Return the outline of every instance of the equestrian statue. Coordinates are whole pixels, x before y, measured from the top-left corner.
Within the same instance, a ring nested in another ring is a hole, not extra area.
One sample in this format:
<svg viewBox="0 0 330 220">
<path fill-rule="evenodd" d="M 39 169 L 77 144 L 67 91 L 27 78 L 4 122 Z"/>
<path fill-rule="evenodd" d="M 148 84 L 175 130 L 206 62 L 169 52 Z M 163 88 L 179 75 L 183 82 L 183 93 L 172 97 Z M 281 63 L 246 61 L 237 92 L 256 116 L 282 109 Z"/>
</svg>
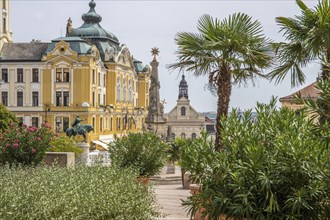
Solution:
<svg viewBox="0 0 330 220">
<path fill-rule="evenodd" d="M 81 125 L 80 121 L 81 122 L 85 120 L 84 119 L 80 119 L 78 115 L 77 115 L 75 119 L 71 125 L 72 125 L 72 127 L 67 129 L 66 131 L 66 135 L 70 137 L 78 135 L 82 135 L 84 139 L 83 142 L 87 143 L 86 137 L 86 133 L 90 133 L 88 132 L 94 131 L 94 127 L 92 125 L 88 124 Z"/>
</svg>

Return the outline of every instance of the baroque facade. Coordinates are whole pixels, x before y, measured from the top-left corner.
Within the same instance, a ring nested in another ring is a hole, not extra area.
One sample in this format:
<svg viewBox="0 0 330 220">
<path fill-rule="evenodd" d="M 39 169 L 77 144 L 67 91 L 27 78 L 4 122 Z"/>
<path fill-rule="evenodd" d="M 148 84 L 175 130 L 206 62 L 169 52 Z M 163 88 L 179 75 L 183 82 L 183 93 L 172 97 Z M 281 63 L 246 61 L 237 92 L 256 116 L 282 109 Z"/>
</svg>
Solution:
<svg viewBox="0 0 330 220">
<path fill-rule="evenodd" d="M 88 135 L 88 141 L 104 147 L 115 134 L 120 136 L 130 132 L 141 132 L 146 117 L 149 103 L 149 92 L 151 68 L 149 65 L 145 66 L 139 61 L 134 59 L 126 45 L 120 43 L 116 36 L 102 28 L 100 24 L 102 17 L 95 12 L 96 3 L 92 0 L 89 4 L 89 11 L 82 16 L 83 24 L 77 28 L 73 28 L 71 19 L 68 20 L 66 37 L 61 37 L 45 43 L 37 41 L 26 43 L 18 43 L 12 42 L 9 21 L 9 0 L 1 0 L 0 5 L 2 12 L 2 18 L 0 22 L 0 68 L 2 82 L 0 86 L 1 96 L 1 103 L 18 116 L 20 122 L 39 127 L 41 123 L 47 121 L 56 132 L 62 133 L 71 126 L 71 123 L 77 115 L 87 124 L 92 124 L 96 130 Z"/>
<path fill-rule="evenodd" d="M 188 85 L 185 79 L 185 75 L 182 75 L 182 79 L 179 85 L 179 93 L 177 103 L 175 107 L 167 114 L 167 124 L 168 132 L 172 141 L 176 138 L 183 138 L 194 139 L 201 136 L 201 131 L 206 129 L 206 124 L 205 117 L 196 111 L 190 104 L 188 93 Z"/>
</svg>

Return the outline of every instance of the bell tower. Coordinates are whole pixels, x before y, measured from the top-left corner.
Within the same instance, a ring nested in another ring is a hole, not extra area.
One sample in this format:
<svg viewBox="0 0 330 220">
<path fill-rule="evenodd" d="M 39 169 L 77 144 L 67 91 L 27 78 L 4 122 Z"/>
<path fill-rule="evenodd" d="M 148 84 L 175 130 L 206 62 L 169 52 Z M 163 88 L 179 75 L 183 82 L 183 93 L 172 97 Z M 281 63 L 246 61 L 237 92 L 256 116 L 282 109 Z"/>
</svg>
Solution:
<svg viewBox="0 0 330 220">
<path fill-rule="evenodd" d="M 180 99 L 180 98 L 184 97 L 188 99 L 188 85 L 185 79 L 185 75 L 183 73 L 182 78 L 181 82 L 180 80 L 179 89 L 179 94 L 178 98 Z"/>
<path fill-rule="evenodd" d="M 5 42 L 6 43 L 12 42 L 12 34 L 10 31 L 9 12 L 10 12 L 9 7 L 9 0 L 0 0 L 0 9 L 1 13 L 0 20 L 0 50 Z"/>
</svg>

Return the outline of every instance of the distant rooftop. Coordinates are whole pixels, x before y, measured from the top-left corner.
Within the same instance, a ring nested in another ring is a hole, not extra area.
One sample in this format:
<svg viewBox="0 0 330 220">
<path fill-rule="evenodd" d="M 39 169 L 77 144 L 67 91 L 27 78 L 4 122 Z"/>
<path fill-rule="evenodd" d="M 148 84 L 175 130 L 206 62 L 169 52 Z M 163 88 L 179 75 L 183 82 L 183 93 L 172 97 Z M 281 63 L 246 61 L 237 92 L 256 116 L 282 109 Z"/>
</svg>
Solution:
<svg viewBox="0 0 330 220">
<path fill-rule="evenodd" d="M 41 59 L 50 44 L 51 43 L 32 42 L 30 43 L 5 43 L 2 48 L 0 52 L 0 60 L 3 61 L 41 61 Z"/>
<path fill-rule="evenodd" d="M 280 98 L 280 102 L 287 101 L 293 101 L 295 100 L 295 96 L 299 94 L 300 93 L 303 99 L 309 97 L 314 98 L 318 97 L 319 91 L 315 86 L 316 82 L 313 83 L 287 96 Z"/>
</svg>

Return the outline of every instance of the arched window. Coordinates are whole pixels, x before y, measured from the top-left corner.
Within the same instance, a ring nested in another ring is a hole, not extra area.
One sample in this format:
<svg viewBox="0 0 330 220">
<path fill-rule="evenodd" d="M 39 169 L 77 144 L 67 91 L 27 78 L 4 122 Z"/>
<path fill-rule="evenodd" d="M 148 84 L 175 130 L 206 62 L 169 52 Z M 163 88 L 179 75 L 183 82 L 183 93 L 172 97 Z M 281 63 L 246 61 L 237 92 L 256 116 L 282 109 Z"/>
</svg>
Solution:
<svg viewBox="0 0 330 220">
<path fill-rule="evenodd" d="M 171 135 L 171 139 L 174 140 L 175 138 L 175 133 L 172 133 Z"/>
<path fill-rule="evenodd" d="M 126 81 L 124 78 L 123 83 L 123 101 L 125 102 L 126 101 L 127 91 L 126 85 Z"/>
<path fill-rule="evenodd" d="M 116 97 L 117 101 L 120 101 L 120 77 L 117 78 L 116 87 L 116 94 L 117 92 Z"/>
<path fill-rule="evenodd" d="M 92 121 L 92 125 L 94 129 L 95 127 L 95 118 L 93 116 Z"/>
<path fill-rule="evenodd" d="M 100 126 L 100 132 L 104 131 L 103 130 L 103 118 L 100 118 L 100 123 L 99 128 Z"/>
<path fill-rule="evenodd" d="M 191 137 L 192 139 L 196 139 L 196 133 L 192 133 Z"/>
<path fill-rule="evenodd" d="M 181 107 L 181 114 L 182 116 L 186 116 L 186 108 L 185 107 Z"/>
<path fill-rule="evenodd" d="M 110 129 L 112 132 L 113 128 L 113 118 L 111 116 L 110 121 Z"/>
<path fill-rule="evenodd" d="M 128 99 L 131 104 L 132 100 L 132 84 L 130 79 L 129 81 L 129 85 L 127 86 L 129 86 L 128 90 L 128 94 L 129 98 Z"/>
<path fill-rule="evenodd" d="M 181 138 L 185 139 L 186 138 L 186 134 L 185 133 L 181 133 Z"/>
</svg>

